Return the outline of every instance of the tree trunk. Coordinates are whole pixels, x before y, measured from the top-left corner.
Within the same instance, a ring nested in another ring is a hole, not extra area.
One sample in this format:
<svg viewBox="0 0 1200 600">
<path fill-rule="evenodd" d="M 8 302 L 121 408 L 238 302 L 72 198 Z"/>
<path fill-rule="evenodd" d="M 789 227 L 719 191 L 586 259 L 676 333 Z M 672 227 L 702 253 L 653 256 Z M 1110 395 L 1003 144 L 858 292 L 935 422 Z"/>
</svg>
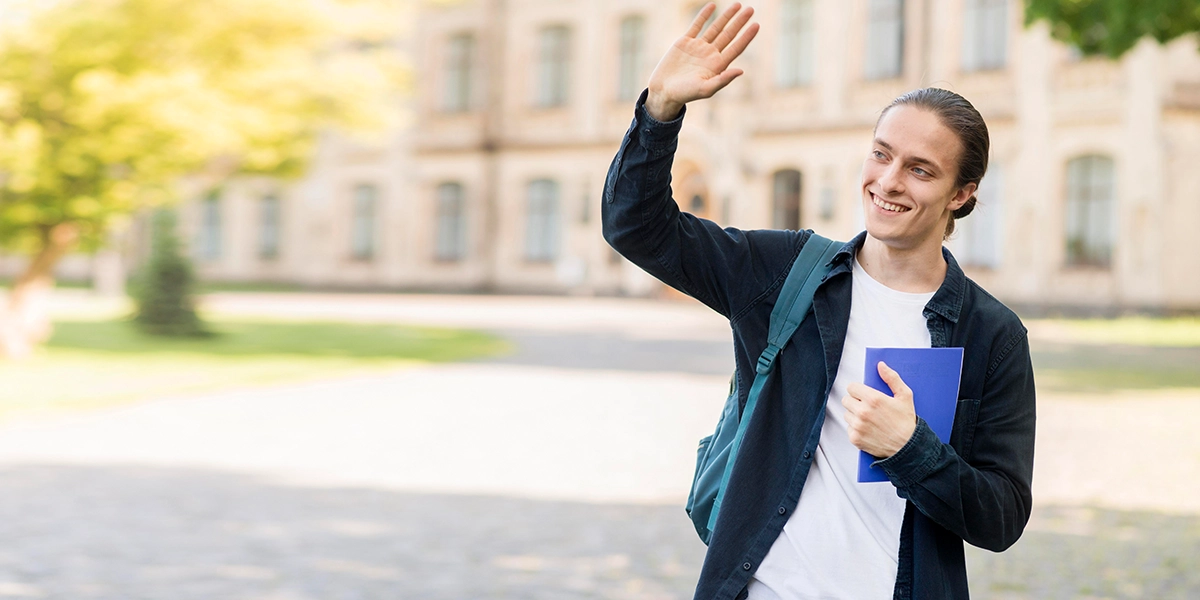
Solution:
<svg viewBox="0 0 1200 600">
<path fill-rule="evenodd" d="M 0 358 L 18 359 L 27 357 L 36 346 L 48 340 L 52 331 L 48 310 L 49 295 L 54 285 L 53 268 L 75 244 L 79 237 L 78 225 L 70 223 L 61 223 L 45 229 L 42 238 L 42 246 L 27 266 L 23 274 L 15 280 L 5 305 L 0 311 Z"/>
</svg>

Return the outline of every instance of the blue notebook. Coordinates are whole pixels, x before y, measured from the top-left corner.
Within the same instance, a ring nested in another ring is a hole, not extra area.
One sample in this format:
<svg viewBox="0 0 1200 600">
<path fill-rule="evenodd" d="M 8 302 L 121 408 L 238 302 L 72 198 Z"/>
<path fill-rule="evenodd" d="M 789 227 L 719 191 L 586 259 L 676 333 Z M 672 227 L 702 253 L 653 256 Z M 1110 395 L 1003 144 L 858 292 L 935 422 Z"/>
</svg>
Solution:
<svg viewBox="0 0 1200 600">
<path fill-rule="evenodd" d="M 866 352 L 864 384 L 891 396 L 891 389 L 878 374 L 877 365 L 881 360 L 898 373 L 912 391 L 916 413 L 925 420 L 943 443 L 948 443 L 951 434 L 957 404 L 963 357 L 963 348 L 868 348 Z M 877 459 L 864 451 L 860 451 L 858 482 L 882 482 L 889 481 L 882 468 L 870 466 Z"/>
</svg>

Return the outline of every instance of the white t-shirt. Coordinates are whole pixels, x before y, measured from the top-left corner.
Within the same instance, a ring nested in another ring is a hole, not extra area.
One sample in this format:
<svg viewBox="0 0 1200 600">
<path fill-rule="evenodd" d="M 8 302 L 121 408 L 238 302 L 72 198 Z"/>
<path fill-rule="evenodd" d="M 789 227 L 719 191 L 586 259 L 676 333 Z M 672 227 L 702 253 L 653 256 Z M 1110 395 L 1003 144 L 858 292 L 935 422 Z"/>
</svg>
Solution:
<svg viewBox="0 0 1200 600">
<path fill-rule="evenodd" d="M 887 600 L 893 596 L 898 560 L 899 538 L 905 504 L 889 482 L 857 483 L 858 450 L 849 441 L 842 403 L 849 383 L 864 381 L 865 347 L 930 347 L 931 339 L 922 311 L 934 293 L 917 294 L 894 291 L 870 277 L 855 260 L 853 265 L 852 298 L 848 329 L 837 374 L 828 399 L 818 447 L 798 505 L 749 583 L 749 600 Z"/>
</svg>

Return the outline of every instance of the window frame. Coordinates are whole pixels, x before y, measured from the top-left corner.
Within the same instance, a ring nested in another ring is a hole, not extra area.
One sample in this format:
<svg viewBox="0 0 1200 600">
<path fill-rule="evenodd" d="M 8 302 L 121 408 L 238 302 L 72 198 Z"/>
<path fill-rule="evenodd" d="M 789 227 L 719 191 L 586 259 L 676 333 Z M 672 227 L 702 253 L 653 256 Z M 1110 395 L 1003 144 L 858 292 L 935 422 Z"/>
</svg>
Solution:
<svg viewBox="0 0 1200 600">
<path fill-rule="evenodd" d="M 906 0 L 867 0 L 867 13 L 866 40 L 863 70 L 864 79 L 874 81 L 903 77 L 906 57 L 905 49 L 907 29 Z M 889 51 L 889 46 L 895 48 L 895 57 L 888 57 L 888 62 L 884 64 L 884 57 Z M 895 40 L 884 40 L 885 36 L 894 34 Z"/>
<path fill-rule="evenodd" d="M 562 187 L 558 181 L 548 178 L 541 178 L 530 181 L 527 187 L 524 256 L 526 263 L 552 263 L 557 259 L 561 250 L 561 221 Z"/>
<path fill-rule="evenodd" d="M 474 107 L 473 95 L 477 40 L 474 31 L 460 31 L 449 36 L 446 41 L 446 49 L 442 106 L 442 111 L 448 113 L 461 113 L 471 111 Z"/>
<path fill-rule="evenodd" d="M 534 104 L 537 108 L 548 109 L 566 106 L 570 99 L 570 70 L 572 35 L 571 28 L 564 24 L 551 24 L 539 28 L 537 39 L 537 67 L 535 73 L 535 83 Z"/>
<path fill-rule="evenodd" d="M 1076 156 L 1067 161 L 1065 169 L 1064 243 L 1065 247 L 1065 265 L 1070 268 L 1087 268 L 1110 269 L 1116 244 L 1116 182 L 1115 161 L 1108 155 L 1096 153 Z"/>
<path fill-rule="evenodd" d="M 360 183 L 354 186 L 352 193 L 350 244 L 350 255 L 353 260 L 360 261 L 371 261 L 376 257 L 378 242 L 379 189 L 377 185 L 370 183 Z M 364 194 L 369 191 L 369 195 Z"/>
<path fill-rule="evenodd" d="M 771 186 L 772 228 L 800 231 L 803 218 L 802 208 L 803 180 L 803 172 L 796 168 L 782 168 L 773 172 Z M 786 186 L 788 190 L 781 190 Z"/>
<path fill-rule="evenodd" d="M 815 0 L 781 0 L 779 21 L 780 25 L 776 59 L 775 83 L 778 88 L 793 88 L 804 87 L 812 84 L 815 74 L 816 29 L 815 24 Z"/>
<path fill-rule="evenodd" d="M 274 260 L 279 258 L 281 254 L 282 236 L 282 202 L 277 193 L 272 192 L 265 194 L 259 198 L 259 223 L 258 256 L 260 260 Z"/>
<path fill-rule="evenodd" d="M 203 197 L 200 204 L 200 222 L 196 255 L 201 261 L 212 262 L 220 260 L 222 256 L 223 226 L 222 219 L 222 195 L 220 190 L 212 190 Z"/>
<path fill-rule="evenodd" d="M 961 67 L 963 72 L 978 72 L 1006 69 L 1008 62 L 1008 20 L 1009 0 L 964 0 L 962 54 Z"/>
<path fill-rule="evenodd" d="M 444 181 L 435 188 L 435 228 L 434 259 L 439 262 L 453 263 L 462 261 L 466 254 L 466 235 L 465 188 L 460 181 Z M 446 193 L 453 190 L 452 194 Z"/>
</svg>

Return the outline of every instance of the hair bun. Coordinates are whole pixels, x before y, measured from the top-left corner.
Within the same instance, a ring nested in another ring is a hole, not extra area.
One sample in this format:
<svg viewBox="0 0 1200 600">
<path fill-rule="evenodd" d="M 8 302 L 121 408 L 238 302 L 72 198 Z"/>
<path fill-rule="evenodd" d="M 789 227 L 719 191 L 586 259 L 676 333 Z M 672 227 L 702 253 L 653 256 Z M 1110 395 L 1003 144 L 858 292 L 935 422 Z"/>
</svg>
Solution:
<svg viewBox="0 0 1200 600">
<path fill-rule="evenodd" d="M 972 213 L 977 203 L 977 196 L 971 196 L 962 206 L 953 212 L 953 218 L 960 219 L 965 217 Z"/>
</svg>

